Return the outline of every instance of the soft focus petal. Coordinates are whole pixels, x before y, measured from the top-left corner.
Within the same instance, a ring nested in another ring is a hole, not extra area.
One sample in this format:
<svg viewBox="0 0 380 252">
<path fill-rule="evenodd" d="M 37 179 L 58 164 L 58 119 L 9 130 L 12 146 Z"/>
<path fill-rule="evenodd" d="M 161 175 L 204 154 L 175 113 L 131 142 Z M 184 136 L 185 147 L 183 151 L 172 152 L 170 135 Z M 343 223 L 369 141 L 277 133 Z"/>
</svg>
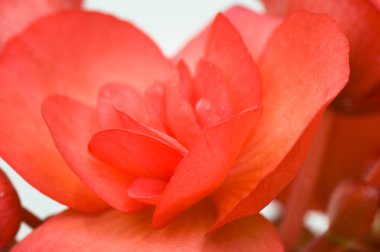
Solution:
<svg viewBox="0 0 380 252">
<path fill-rule="evenodd" d="M 273 16 L 258 14 L 251 11 L 243 7 L 233 7 L 225 12 L 224 14 L 239 31 L 243 39 L 253 58 L 257 60 L 261 54 L 267 42 L 275 28 L 281 23 L 281 19 Z M 207 27 L 186 45 L 174 58 L 176 62 L 182 59 L 193 69 L 194 69 L 198 61 L 203 55 L 209 34 L 210 27 Z"/>
<path fill-rule="evenodd" d="M 362 182 L 350 181 L 346 181 L 339 184 L 335 189 L 330 199 L 328 207 L 328 213 L 330 220 L 329 232 L 333 235 L 345 240 L 358 239 L 362 238 L 369 230 L 374 219 L 379 206 L 380 206 L 380 192 L 378 188 L 369 184 Z"/>
<path fill-rule="evenodd" d="M 30 183 L 45 194 L 73 208 L 84 210 L 98 210 L 101 204 L 95 195 L 84 186 L 68 167 L 57 151 L 40 114 L 41 104 L 44 98 L 53 94 L 65 94 L 88 103 L 95 104 L 99 88 L 107 83 L 130 83 L 141 90 L 147 85 L 151 85 L 156 79 L 165 78 L 169 71 L 169 64 L 156 47 L 148 38 L 131 25 L 102 14 L 74 11 L 60 13 L 40 20 L 28 28 L 26 32 L 15 38 L 5 49 L 0 59 L 0 118 L 8 118 L 0 123 L 0 155 L 20 174 Z"/>
<path fill-rule="evenodd" d="M 266 8 L 267 12 L 276 15 L 283 15 L 286 13 L 288 6 L 290 0 L 262 0 Z"/>
<path fill-rule="evenodd" d="M 218 225 L 228 221 L 260 210 L 271 200 L 289 183 L 304 160 L 310 142 L 323 110 L 344 86 L 348 78 L 348 42 L 335 23 L 329 18 L 304 12 L 299 12 L 290 17 L 274 32 L 259 63 L 263 77 L 264 87 L 263 113 L 251 139 L 239 161 L 238 166 L 213 197 L 218 210 Z"/>
<path fill-rule="evenodd" d="M 1 229 L 0 236 L 0 249 L 5 246 L 12 241 L 17 232 L 19 228 L 20 222 L 21 222 L 22 210 L 18 196 L 10 181 L 8 179 L 4 172 L 0 168 L 0 231 Z"/>
<path fill-rule="evenodd" d="M 380 111 L 380 45 L 379 41 L 380 35 L 380 10 L 375 7 L 379 7 L 378 0 L 374 1 L 362 0 L 347 0 L 343 1 L 339 0 L 320 1 L 310 0 L 288 0 L 287 14 L 299 9 L 305 9 L 317 13 L 322 13 L 327 14 L 335 19 L 349 40 L 350 46 L 350 61 L 351 71 L 349 83 L 334 102 L 335 107 L 349 112 Z"/>
<path fill-rule="evenodd" d="M 321 162 L 322 169 L 317 184 L 321 185 L 315 192 L 313 199 L 313 203 L 312 207 L 324 210 L 331 194 L 336 185 L 343 179 L 353 178 L 362 178 L 376 161 L 379 157 L 380 151 L 380 136 L 379 132 L 380 126 L 380 114 L 357 116 L 338 113 L 328 111 L 331 120 L 327 135 L 328 137 L 326 147 L 323 154 L 323 158 Z"/>
<path fill-rule="evenodd" d="M 198 138 L 186 156 L 182 160 L 177 167 L 166 188 L 157 206 L 154 218 L 154 226 L 158 227 L 162 227 L 187 208 L 206 197 L 217 189 L 224 180 L 229 172 L 235 164 L 240 152 L 259 116 L 260 110 L 256 107 L 245 111 L 228 120 L 223 123 L 211 128 L 205 129 Z"/>
<path fill-rule="evenodd" d="M 3 49 L 6 43 L 11 38 L 23 30 L 35 20 L 42 16 L 47 15 L 56 11 L 72 8 L 79 8 L 81 4 L 81 0 L 27 0 L 29 1 L 21 0 L 2 0 L 0 3 L 0 51 Z"/>
<path fill-rule="evenodd" d="M 183 157 L 183 155 L 162 140 L 157 137 L 150 135 L 133 131 L 118 129 L 112 129 L 110 130 L 102 131 L 95 134 L 91 139 L 88 146 L 91 153 L 104 162 L 118 168 L 135 177 L 149 177 L 167 179 L 171 176 L 178 163 Z"/>
<path fill-rule="evenodd" d="M 141 204 L 130 198 L 127 193 L 128 187 L 134 178 L 121 170 L 101 162 L 92 156 L 89 152 L 87 148 L 88 143 L 97 129 L 97 121 L 95 109 L 86 106 L 79 102 L 63 96 L 51 96 L 44 101 L 42 109 L 43 116 L 50 131 L 57 148 L 69 166 L 82 181 L 114 208 L 123 211 L 132 211 L 141 207 Z"/>
<path fill-rule="evenodd" d="M 269 252 L 280 252 L 284 251 L 275 229 L 269 222 L 259 215 L 254 216 L 229 224 L 216 232 L 206 237 L 205 232 L 213 220 L 213 216 L 207 207 L 200 206 L 191 210 L 166 228 L 159 230 L 152 229 L 150 222 L 151 216 L 150 212 L 145 212 L 133 214 L 125 214 L 115 211 L 111 211 L 96 215 L 84 215 L 71 210 L 50 219 L 15 247 L 13 252 L 26 251 L 108 251 L 113 252 L 120 251 L 165 251 L 169 252 L 174 251 L 246 251 Z"/>
<path fill-rule="evenodd" d="M 213 64 L 222 70 L 225 79 L 228 92 L 233 107 L 236 113 L 253 106 L 261 105 L 262 96 L 261 98 L 261 79 L 257 67 L 244 42 L 240 34 L 227 18 L 220 13 L 215 19 L 211 26 L 209 35 L 205 49 L 205 60 Z"/>
</svg>

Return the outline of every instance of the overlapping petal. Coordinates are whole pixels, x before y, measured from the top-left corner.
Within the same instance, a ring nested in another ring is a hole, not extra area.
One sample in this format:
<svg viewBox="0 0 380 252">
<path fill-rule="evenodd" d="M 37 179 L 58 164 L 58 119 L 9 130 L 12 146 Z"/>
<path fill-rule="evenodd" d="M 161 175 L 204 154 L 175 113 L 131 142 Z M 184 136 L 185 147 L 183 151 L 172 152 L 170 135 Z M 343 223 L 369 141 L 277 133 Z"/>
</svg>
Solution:
<svg viewBox="0 0 380 252">
<path fill-rule="evenodd" d="M 165 79 L 171 70 L 171 65 L 163 56 L 153 42 L 130 24 L 102 14 L 77 11 L 69 11 L 50 16 L 40 20 L 31 26 L 23 33 L 15 38 L 4 50 L 0 60 L 0 107 L 1 105 L 0 117 L 8 120 L 2 120 L 0 134 L 0 155 L 27 180 L 34 186 L 47 195 L 71 207 L 82 210 L 93 211 L 105 208 L 105 204 L 74 175 L 56 149 L 40 113 L 42 101 L 46 97 L 53 94 L 68 95 L 85 103 L 95 104 L 98 93 L 98 89 L 106 83 L 132 83 L 140 92 L 157 80 Z"/>
<path fill-rule="evenodd" d="M 254 251 L 267 252 L 279 252 L 284 251 L 275 229 L 269 222 L 259 215 L 252 216 L 246 219 L 229 224 L 207 237 L 203 236 L 214 219 L 209 206 L 200 206 L 194 208 L 164 229 L 155 230 L 150 226 L 151 213 L 146 211 L 136 214 L 125 214 L 115 211 L 109 211 L 102 214 L 92 215 L 86 215 L 71 211 L 67 211 L 49 220 L 16 246 L 13 251 L 17 252 L 26 250 L 31 252 L 44 250 L 65 251 L 159 251 Z"/>
<path fill-rule="evenodd" d="M 329 18 L 304 12 L 300 12 L 293 15 L 282 24 L 273 34 L 259 62 L 259 66 L 263 77 L 264 89 L 263 112 L 249 144 L 246 147 L 236 167 L 213 197 L 215 204 L 218 209 L 218 221 L 216 226 L 259 210 L 263 207 L 290 182 L 306 155 L 306 150 L 310 142 L 323 110 L 344 86 L 348 78 L 348 43 L 334 21 Z"/>
<path fill-rule="evenodd" d="M 378 1 L 358 0 L 349 0 L 343 1 L 337 0 L 325 1 L 303 0 L 288 0 L 286 1 L 264 1 L 269 8 L 268 9 L 271 13 L 275 12 L 278 7 L 284 10 L 281 14 L 289 14 L 299 9 L 305 9 L 317 13 L 322 13 L 330 15 L 336 20 L 348 39 L 350 44 L 350 63 L 351 71 L 349 83 L 346 87 L 334 102 L 334 107 L 350 112 L 358 112 L 379 111 L 380 99 L 380 45 L 379 41 L 380 33 L 380 13 Z"/>
<path fill-rule="evenodd" d="M 35 20 L 39 18 L 57 11 L 73 8 L 79 8 L 81 4 L 82 0 L 30 0 L 26 1 L 22 0 L 4 0 L 0 2 L 0 51 L 4 48 L 5 44 L 15 35 L 23 30 Z"/>
</svg>

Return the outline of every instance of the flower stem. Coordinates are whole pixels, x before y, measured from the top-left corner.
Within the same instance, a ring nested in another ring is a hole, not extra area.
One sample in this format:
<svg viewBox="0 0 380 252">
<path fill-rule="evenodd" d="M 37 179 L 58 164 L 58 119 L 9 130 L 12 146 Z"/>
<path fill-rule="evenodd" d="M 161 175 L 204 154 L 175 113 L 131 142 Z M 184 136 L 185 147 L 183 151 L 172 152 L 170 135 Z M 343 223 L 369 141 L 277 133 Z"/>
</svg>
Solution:
<svg viewBox="0 0 380 252">
<path fill-rule="evenodd" d="M 43 221 L 41 220 L 36 216 L 28 210 L 24 208 L 23 207 L 22 217 L 23 221 L 30 227 L 32 228 L 36 228 L 37 227 L 43 223 Z"/>
</svg>

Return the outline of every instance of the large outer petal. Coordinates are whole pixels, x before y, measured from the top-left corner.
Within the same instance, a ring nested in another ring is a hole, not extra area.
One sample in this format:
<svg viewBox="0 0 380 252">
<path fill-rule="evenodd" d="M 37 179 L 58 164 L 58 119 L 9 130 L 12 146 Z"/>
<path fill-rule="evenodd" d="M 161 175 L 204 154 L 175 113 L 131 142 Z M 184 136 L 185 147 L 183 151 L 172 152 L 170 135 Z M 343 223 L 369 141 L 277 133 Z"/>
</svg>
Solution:
<svg viewBox="0 0 380 252">
<path fill-rule="evenodd" d="M 94 108 L 88 107 L 79 102 L 63 96 L 52 96 L 44 100 L 42 107 L 42 114 L 49 129 L 55 144 L 68 165 L 82 181 L 114 208 L 119 210 L 128 212 L 139 209 L 144 206 L 128 196 L 127 191 L 134 177 L 115 167 L 102 162 L 98 160 L 90 154 L 87 147 L 90 140 L 93 135 L 98 130 L 96 112 Z"/>
<path fill-rule="evenodd" d="M 176 251 L 246 251 L 269 252 L 279 252 L 284 251 L 275 229 L 269 222 L 259 215 L 253 216 L 243 220 L 235 222 L 224 227 L 213 234 L 206 237 L 205 232 L 214 219 L 207 206 L 201 206 L 193 209 L 165 229 L 155 230 L 150 226 L 150 212 L 145 212 L 133 214 L 123 214 L 114 210 L 97 215 L 84 215 L 71 210 L 50 219 L 14 248 L 14 252 L 26 251 L 30 252 L 39 251 L 108 251 L 113 252 L 120 251 L 163 251 L 167 252 Z"/>
<path fill-rule="evenodd" d="M 241 34 L 244 41 L 252 56 L 255 60 L 259 58 L 270 36 L 276 27 L 281 23 L 281 19 L 273 16 L 257 14 L 245 8 L 236 6 L 226 11 L 224 14 L 231 22 Z M 197 62 L 203 55 L 210 29 L 210 27 L 208 27 L 201 32 L 184 47 L 174 58 L 175 62 L 183 59 L 193 70 L 195 67 Z"/>
<path fill-rule="evenodd" d="M 18 230 L 20 225 L 22 213 L 22 208 L 17 194 L 11 183 L 8 179 L 4 172 L 0 169 L 0 231 L 1 229 L 0 236 L 0 252 L 2 247 L 7 245 L 11 241 L 12 241 Z"/>
<path fill-rule="evenodd" d="M 304 0 L 287 0 L 288 4 L 286 11 L 286 15 L 300 9 L 305 9 L 317 13 L 324 13 L 330 15 L 336 20 L 348 39 L 350 44 L 350 61 L 351 71 L 349 84 L 346 87 L 334 102 L 335 106 L 354 112 L 366 110 L 374 110 L 379 111 L 380 103 L 380 45 L 379 41 L 380 37 L 380 16 L 379 1 L 373 0 L 372 2 L 367 0 L 330 0 L 326 1 Z M 280 5 L 282 1 L 277 1 L 276 5 Z"/>
<path fill-rule="evenodd" d="M 136 86 L 141 90 L 158 78 L 165 78 L 170 68 L 169 64 L 164 58 L 155 45 L 144 35 L 131 25 L 101 14 L 73 11 L 60 13 L 40 20 L 30 27 L 22 34 L 14 39 L 5 49 L 0 59 L 0 118 L 7 118 L 0 123 L 0 155 L 29 182 L 45 194 L 73 208 L 84 210 L 98 210 L 102 204 L 95 195 L 83 185 L 67 166 L 57 151 L 40 114 L 41 104 L 46 96 L 59 93 L 79 99 L 86 103 L 94 103 L 101 85 L 112 82 L 123 83 L 130 83 Z"/>
<path fill-rule="evenodd" d="M 302 12 L 293 15 L 280 26 L 274 33 L 266 48 L 259 63 L 264 83 L 263 113 L 256 130 L 251 140 L 240 159 L 239 165 L 215 194 L 213 198 L 218 210 L 218 225 L 228 221 L 260 210 L 266 204 L 289 183 L 306 156 L 306 151 L 324 108 L 337 94 L 344 86 L 347 81 L 349 72 L 348 61 L 348 44 L 346 39 L 339 30 L 335 22 L 328 17 Z"/>
<path fill-rule="evenodd" d="M 20 32 L 24 29 L 32 22 L 42 16 L 47 15 L 53 12 L 62 10 L 70 8 L 79 8 L 81 4 L 81 0 L 12 0 L 2 0 L 0 3 L 0 51 L 3 49 L 6 42 L 15 35 Z"/>
</svg>

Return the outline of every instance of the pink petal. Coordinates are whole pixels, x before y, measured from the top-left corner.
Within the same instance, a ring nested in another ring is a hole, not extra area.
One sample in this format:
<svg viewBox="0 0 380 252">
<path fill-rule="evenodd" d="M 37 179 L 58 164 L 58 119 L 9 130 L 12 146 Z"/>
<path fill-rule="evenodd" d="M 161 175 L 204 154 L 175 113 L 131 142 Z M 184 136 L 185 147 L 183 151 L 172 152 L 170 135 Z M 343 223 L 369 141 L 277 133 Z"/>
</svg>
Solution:
<svg viewBox="0 0 380 252">
<path fill-rule="evenodd" d="M 88 143 L 97 129 L 97 121 L 95 109 L 88 107 L 81 103 L 67 97 L 57 96 L 52 96 L 44 100 L 42 108 L 42 113 L 46 123 L 50 131 L 57 148 L 69 166 L 81 180 L 110 205 L 115 208 L 122 211 L 132 211 L 141 208 L 142 205 L 128 196 L 127 191 L 134 177 L 127 174 L 121 170 L 95 159 L 89 152 L 87 148 Z"/>
<path fill-rule="evenodd" d="M 228 19 L 221 14 L 219 14 L 211 26 L 211 28 L 205 49 L 205 60 L 215 65 L 222 70 L 225 80 L 230 99 L 235 112 L 239 112 L 252 106 L 259 105 L 261 104 L 261 79 L 257 68 L 241 36 Z"/>
<path fill-rule="evenodd" d="M 220 185 L 234 166 L 242 148 L 253 128 L 258 118 L 260 110 L 256 107 L 241 113 L 221 124 L 203 131 L 187 154 L 178 165 L 165 190 L 157 206 L 154 218 L 154 227 L 161 227 L 165 225 L 183 211 L 214 192 Z"/>
<path fill-rule="evenodd" d="M 351 112 L 374 111 L 379 111 L 380 103 L 380 45 L 379 41 L 380 33 L 380 13 L 378 0 L 347 0 L 343 1 L 337 0 L 322 1 L 306 0 L 288 0 L 287 14 L 291 13 L 299 9 L 304 9 L 316 13 L 320 13 L 327 14 L 335 19 L 349 40 L 350 46 L 350 64 L 351 70 L 349 83 L 346 88 L 342 91 L 334 102 L 335 107 Z"/>
<path fill-rule="evenodd" d="M 144 108 L 144 104 L 142 96 L 137 91 L 130 87 L 126 85 L 118 84 L 108 84 L 100 89 L 97 107 L 98 119 L 99 124 L 101 129 L 106 129 L 122 127 L 118 113 L 115 109 L 123 112 L 136 119 L 137 121 L 146 122 L 148 121 L 148 116 L 145 112 Z"/>
<path fill-rule="evenodd" d="M 198 92 L 200 99 L 195 106 L 196 110 L 198 114 L 199 121 L 203 122 L 203 127 L 209 127 L 214 126 L 227 119 L 233 115 L 233 110 L 227 87 L 225 78 L 222 72 L 219 68 L 212 64 L 202 60 L 200 60 L 197 67 L 196 79 L 195 81 Z M 202 101 L 208 103 L 211 109 L 206 109 L 203 114 L 198 112 L 202 112 L 198 108 L 202 108 Z M 210 117 L 216 120 L 209 120 Z"/>
<path fill-rule="evenodd" d="M 102 161 L 120 169 L 134 177 L 149 177 L 167 179 L 172 175 L 173 171 L 178 163 L 183 157 L 183 155 L 159 138 L 146 134 L 135 131 L 124 130 L 120 129 L 110 129 L 112 130 L 101 131 L 95 134 L 91 139 L 88 146 L 91 153 Z"/>
<path fill-rule="evenodd" d="M 151 84 L 158 79 L 164 79 L 170 71 L 171 66 L 151 41 L 133 26 L 108 16 L 97 13 L 89 13 L 77 11 L 64 12 L 41 19 L 28 28 L 24 33 L 15 38 L 3 52 L 0 62 L 0 118 L 8 118 L 0 123 L 0 155 L 30 183 L 40 191 L 56 200 L 73 208 L 82 210 L 93 211 L 103 209 L 104 205 L 73 173 L 68 167 L 56 149 L 40 113 L 42 101 L 48 96 L 54 94 L 68 95 L 87 103 L 95 104 L 98 94 L 99 88 L 106 83 L 130 83 L 140 90 Z"/>
<path fill-rule="evenodd" d="M 212 222 L 213 216 L 208 208 L 201 206 L 193 209 L 165 229 L 159 230 L 152 229 L 150 225 L 150 211 L 132 214 L 125 214 L 115 211 L 110 211 L 96 215 L 86 215 L 71 211 L 67 211 L 50 219 L 15 247 L 13 252 L 26 251 L 35 252 L 44 250 L 51 251 L 129 251 L 228 251 L 245 251 L 278 252 L 284 251 L 274 226 L 258 214 L 256 215 L 228 225 L 206 237 L 207 228 Z"/>
<path fill-rule="evenodd" d="M 201 129 L 196 117 L 195 112 L 190 103 L 181 92 L 181 87 L 177 83 L 173 83 L 173 85 L 168 86 L 166 90 L 166 113 L 168 125 L 170 130 L 176 139 L 183 145 L 187 147 L 192 145 L 196 137 L 200 133 Z"/>
<path fill-rule="evenodd" d="M 151 178 L 139 178 L 135 180 L 134 180 L 130 186 L 128 190 L 128 194 L 130 197 L 135 199 L 141 202 L 148 204 L 156 205 L 162 194 L 166 186 L 167 182 L 159 179 Z"/>
<path fill-rule="evenodd" d="M 0 52 L 6 44 L 12 37 L 16 35 L 22 31 L 29 25 L 34 21 L 39 18 L 44 16 L 61 10 L 73 8 L 79 8 L 81 4 L 81 0 L 30 0 L 26 1 L 22 0 L 2 0 L 0 3 Z"/>
<path fill-rule="evenodd" d="M 272 16 L 255 13 L 243 7 L 236 6 L 223 13 L 239 31 L 243 39 L 253 58 L 257 60 L 261 54 L 266 44 L 272 33 L 282 21 L 281 18 L 279 18 Z M 176 62 L 182 59 L 193 69 L 194 69 L 198 61 L 203 55 L 205 47 L 210 31 L 210 27 L 203 30 L 193 39 L 174 57 L 174 61 Z"/>
<path fill-rule="evenodd" d="M 263 113 L 253 134 L 242 154 L 235 170 L 213 196 L 214 203 L 218 209 L 218 220 L 215 228 L 231 220 L 259 211 L 267 204 L 290 182 L 305 159 L 307 150 L 324 109 L 344 86 L 348 78 L 349 69 L 348 64 L 348 43 L 336 24 L 329 18 L 304 12 L 298 12 L 285 21 L 274 33 L 263 54 L 260 63 L 264 84 Z"/>
</svg>

